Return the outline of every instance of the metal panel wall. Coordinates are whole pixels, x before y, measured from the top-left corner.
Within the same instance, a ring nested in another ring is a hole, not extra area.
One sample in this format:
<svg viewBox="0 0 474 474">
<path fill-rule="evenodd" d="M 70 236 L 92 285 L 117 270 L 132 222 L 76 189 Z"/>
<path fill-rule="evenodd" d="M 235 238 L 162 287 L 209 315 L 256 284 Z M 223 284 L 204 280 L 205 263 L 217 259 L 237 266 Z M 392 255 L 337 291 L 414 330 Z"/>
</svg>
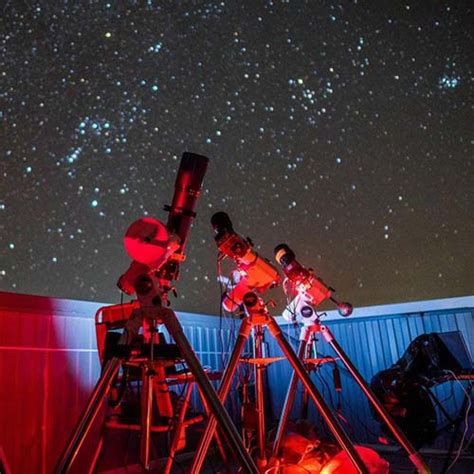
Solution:
<svg viewBox="0 0 474 474">
<path fill-rule="evenodd" d="M 101 305 L 97 303 L 64 300 L 0 292 L 0 444 L 13 474 L 50 473 L 82 409 L 99 375 L 99 363 L 96 348 L 94 314 Z M 180 318 L 191 343 L 205 365 L 219 368 L 222 360 L 218 334 L 220 321 L 216 317 L 180 313 Z M 227 327 L 223 332 L 225 340 L 229 339 Z"/>
<path fill-rule="evenodd" d="M 461 331 L 472 357 L 474 353 L 474 307 L 460 309 L 365 317 L 361 314 L 356 318 L 330 320 L 326 323 L 339 343 L 367 382 L 379 371 L 389 367 L 398 360 L 412 340 L 420 334 L 434 332 Z M 342 364 L 338 362 L 341 372 L 343 389 L 340 397 L 333 389 L 332 364 L 324 365 L 312 378 L 329 403 L 335 410 L 340 404 L 342 417 L 348 421 L 346 426 L 348 430 L 358 442 L 376 443 L 382 433 L 372 415 L 367 401 Z M 282 381 L 288 381 L 291 375 L 291 369 L 285 361 L 272 365 L 268 370 L 269 382 L 276 415 L 280 412 L 286 392 L 286 388 Z M 444 405 L 450 414 L 455 415 L 459 413 L 464 393 L 457 382 L 452 382 L 438 387 L 434 392 L 440 400 L 445 400 Z M 318 336 L 317 350 L 322 355 L 336 356 L 322 336 Z M 311 419 L 316 421 L 316 426 L 324 433 L 324 423 L 311 407 Z M 296 348 L 299 332 L 285 324 L 287 331 Z M 271 356 L 280 352 L 274 342 L 270 341 Z M 437 442 L 437 447 L 446 447 L 446 439 L 440 438 Z M 299 419 L 298 402 L 292 414 L 294 419 Z M 389 314 L 391 307 L 387 306 L 386 310 Z"/>
<path fill-rule="evenodd" d="M 93 317 L 96 311 L 101 305 L 97 303 L 64 300 L 0 292 L 0 443 L 13 474 L 50 473 L 99 374 Z M 336 319 L 330 313 L 327 321 L 336 338 L 367 380 L 380 370 L 389 366 L 399 358 L 411 340 L 423 333 L 457 330 L 462 331 L 472 355 L 474 351 L 474 297 L 461 299 L 445 300 L 429 305 L 418 303 L 419 311 L 413 310 L 413 304 L 380 307 L 376 313 L 370 308 L 358 310 L 350 319 Z M 237 332 L 238 321 L 225 320 L 221 323 L 217 317 L 180 313 L 179 318 L 191 343 L 204 365 L 217 369 L 222 368 Z M 379 430 L 360 391 L 343 372 L 342 410 L 354 432 L 354 439 L 360 442 L 376 440 Z M 286 360 L 271 365 L 268 370 L 268 389 L 274 420 L 279 415 L 291 371 Z M 331 367 L 326 366 L 314 377 L 325 398 L 337 407 L 338 399 L 332 387 Z M 456 393 L 447 406 L 454 413 L 459 407 L 461 393 Z M 279 350 L 267 333 L 269 355 L 279 355 Z M 320 337 L 317 350 L 322 354 L 331 354 L 331 350 Z M 296 345 L 299 332 L 285 325 L 285 330 Z M 449 388 L 440 391 L 441 398 L 449 397 Z M 323 424 L 320 420 L 315 425 L 322 431 Z M 317 421 L 317 415 L 312 408 L 311 417 Z M 230 407 L 235 407 L 235 393 Z"/>
</svg>

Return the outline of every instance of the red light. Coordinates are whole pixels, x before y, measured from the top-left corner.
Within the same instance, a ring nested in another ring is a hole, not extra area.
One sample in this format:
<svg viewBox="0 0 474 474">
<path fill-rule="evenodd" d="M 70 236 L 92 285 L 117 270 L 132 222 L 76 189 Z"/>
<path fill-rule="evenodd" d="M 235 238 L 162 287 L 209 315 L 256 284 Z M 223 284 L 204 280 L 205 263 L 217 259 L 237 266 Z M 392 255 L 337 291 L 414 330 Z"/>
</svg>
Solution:
<svg viewBox="0 0 474 474">
<path fill-rule="evenodd" d="M 129 227 L 124 238 L 124 245 L 128 254 L 134 261 L 148 265 L 162 259 L 166 255 L 169 244 L 169 235 L 166 227 L 160 220 L 150 217 L 144 217 L 132 223 Z"/>
<path fill-rule="evenodd" d="M 369 448 L 358 446 L 354 446 L 367 468 L 370 474 L 389 474 L 389 464 L 385 459 L 381 458 L 377 452 Z M 336 455 L 327 463 L 324 466 L 320 472 L 322 474 L 355 474 L 358 472 L 345 451 L 341 451 Z"/>
</svg>

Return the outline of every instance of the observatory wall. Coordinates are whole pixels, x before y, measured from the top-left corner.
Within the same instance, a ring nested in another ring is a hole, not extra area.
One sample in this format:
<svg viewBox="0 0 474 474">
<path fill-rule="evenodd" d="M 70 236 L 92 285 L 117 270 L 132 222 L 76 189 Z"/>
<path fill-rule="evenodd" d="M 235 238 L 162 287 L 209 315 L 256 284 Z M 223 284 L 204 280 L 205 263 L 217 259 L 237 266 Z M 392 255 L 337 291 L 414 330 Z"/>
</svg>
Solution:
<svg viewBox="0 0 474 474">
<path fill-rule="evenodd" d="M 103 304 L 0 292 L 0 451 L 14 473 L 50 473 L 100 373 L 95 336 L 94 315 Z M 421 333 L 459 331 L 463 334 L 470 354 L 474 354 L 474 296 L 356 309 L 352 318 L 342 319 L 333 312 L 327 313 L 326 322 L 355 365 L 368 381 L 378 371 L 390 366 L 402 355 L 411 340 Z M 221 321 L 215 316 L 179 313 L 179 318 L 191 343 L 203 365 L 217 370 L 221 369 L 238 330 L 239 321 Z M 354 438 L 361 442 L 375 442 L 380 432 L 363 397 L 346 373 L 342 371 L 343 390 L 340 396 L 333 391 L 329 364 L 315 375 L 315 381 L 324 395 L 335 408 L 340 407 L 353 431 Z M 291 371 L 286 360 L 269 365 L 267 377 L 269 414 L 275 418 L 280 412 Z M 441 388 L 439 397 L 448 399 L 447 409 L 455 414 L 461 403 L 461 393 L 450 396 L 449 388 Z M 298 335 L 294 328 L 279 320 L 285 331 L 296 346 Z M 267 334 L 268 354 L 274 356 L 281 353 Z M 331 350 L 321 339 L 318 343 L 318 353 L 332 355 Z M 317 422 L 318 416 L 311 407 L 311 418 Z"/>
</svg>

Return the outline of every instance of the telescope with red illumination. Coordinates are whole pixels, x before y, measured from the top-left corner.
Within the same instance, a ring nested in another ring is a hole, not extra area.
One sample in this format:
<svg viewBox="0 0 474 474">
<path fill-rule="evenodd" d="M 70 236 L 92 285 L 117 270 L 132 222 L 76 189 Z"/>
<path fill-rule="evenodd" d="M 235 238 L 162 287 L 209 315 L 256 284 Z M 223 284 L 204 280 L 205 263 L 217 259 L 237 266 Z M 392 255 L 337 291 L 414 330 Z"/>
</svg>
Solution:
<svg viewBox="0 0 474 474">
<path fill-rule="evenodd" d="M 162 276 L 170 281 L 178 279 L 179 273 L 179 263 L 185 260 L 185 256 L 184 251 L 190 228 L 193 220 L 196 216 L 195 209 L 197 201 L 201 193 L 201 189 L 209 160 L 207 157 L 193 153 L 185 152 L 182 157 L 175 184 L 175 190 L 171 206 L 165 205 L 164 210 L 169 212 L 167 224 L 167 229 L 170 234 L 178 236 L 179 240 L 179 246 L 168 261 L 162 274 Z"/>
<path fill-rule="evenodd" d="M 179 265 L 185 258 L 184 250 L 191 224 L 196 215 L 194 211 L 198 197 L 200 196 L 202 183 L 207 169 L 208 158 L 194 153 L 185 152 L 182 156 L 175 184 L 175 190 L 171 205 L 164 208 L 169 214 L 166 226 L 159 220 L 151 217 L 141 218 L 131 224 L 126 233 L 124 240 L 125 248 L 128 254 L 133 260 L 129 268 L 120 278 L 117 284 L 121 290 L 130 295 L 135 293 L 137 280 L 143 275 L 152 271 L 157 272 L 162 286 L 166 292 L 172 288 L 171 282 L 179 278 Z"/>
<path fill-rule="evenodd" d="M 353 308 L 350 303 L 337 301 L 332 295 L 335 290 L 329 287 L 319 278 L 315 276 L 311 270 L 306 268 L 297 261 L 294 253 L 287 244 L 281 244 L 276 246 L 274 252 L 276 261 L 280 264 L 287 279 L 292 287 L 298 295 L 305 294 L 305 300 L 311 305 L 316 306 L 328 299 L 335 304 L 340 315 L 346 317 L 351 315 Z"/>
<path fill-rule="evenodd" d="M 236 286 L 224 295 L 222 303 L 225 310 L 231 312 L 236 310 L 242 304 L 245 293 L 255 290 L 259 292 L 263 292 L 279 283 L 280 277 L 276 268 L 266 259 L 257 254 L 253 249 L 253 245 L 249 239 L 245 239 L 234 231 L 231 220 L 225 212 L 216 212 L 211 219 L 211 224 L 215 232 L 215 240 L 222 258 L 228 257 L 232 259 L 237 263 L 237 267 L 241 277 Z"/>
</svg>

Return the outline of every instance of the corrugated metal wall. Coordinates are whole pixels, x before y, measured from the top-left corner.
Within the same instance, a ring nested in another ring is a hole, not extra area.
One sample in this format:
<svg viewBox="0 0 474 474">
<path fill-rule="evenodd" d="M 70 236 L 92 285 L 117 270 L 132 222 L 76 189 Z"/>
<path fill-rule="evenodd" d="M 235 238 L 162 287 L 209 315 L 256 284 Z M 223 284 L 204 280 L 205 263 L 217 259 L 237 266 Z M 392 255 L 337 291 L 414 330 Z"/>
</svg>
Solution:
<svg viewBox="0 0 474 474">
<path fill-rule="evenodd" d="M 97 303 L 64 300 L 0 292 L 0 443 L 13 474 L 46 473 L 51 472 L 99 375 L 99 363 L 96 348 L 94 317 L 96 311 L 101 305 Z M 219 338 L 219 321 L 216 317 L 181 313 L 180 318 L 190 342 L 205 365 L 218 369 L 222 359 Z M 229 326 L 222 329 L 224 342 L 229 340 Z"/>
<path fill-rule="evenodd" d="M 98 374 L 99 367 L 95 347 L 95 335 L 92 317 L 98 304 L 83 303 L 76 305 L 52 299 L 0 293 L 0 441 L 13 473 L 50 473 L 58 452 L 63 445 Z"/>
<path fill-rule="evenodd" d="M 410 342 L 417 336 L 423 333 L 461 331 L 472 356 L 474 352 L 474 307 L 451 310 L 433 311 L 403 314 L 383 315 L 365 317 L 360 312 L 357 318 L 330 320 L 326 323 L 336 339 L 367 382 L 379 371 L 389 367 L 402 356 Z M 341 403 L 343 416 L 348 420 L 347 428 L 359 442 L 375 443 L 381 434 L 379 427 L 372 415 L 367 401 L 340 362 L 338 362 L 341 372 L 343 389 L 340 397 L 334 392 L 332 373 L 333 364 L 324 365 L 312 378 L 327 400 L 335 408 Z M 271 365 L 268 371 L 269 381 L 274 408 L 278 414 L 287 390 L 282 388 L 281 380 L 288 380 L 291 374 L 290 368 L 286 362 Z M 445 400 L 444 405 L 448 412 L 454 416 L 459 413 L 463 396 L 462 390 L 457 383 L 446 383 L 434 390 L 439 400 Z M 322 336 L 318 336 L 317 351 L 322 355 L 336 356 Z M 292 327 L 285 326 L 296 348 L 299 331 L 295 331 Z M 272 355 L 279 354 L 279 348 L 270 340 L 270 350 Z M 318 421 L 317 425 L 321 428 L 323 424 L 312 407 L 311 418 Z M 440 438 L 437 442 L 437 447 L 446 447 L 446 439 Z M 294 418 L 298 418 L 299 414 L 296 408 L 292 414 Z M 386 306 L 386 312 L 390 311 L 390 307 Z"/>
<path fill-rule="evenodd" d="M 0 443 L 14 474 L 50 473 L 99 374 L 93 317 L 100 305 L 96 303 L 62 300 L 0 292 Z M 339 320 L 328 319 L 328 325 L 349 356 L 367 380 L 380 370 L 389 366 L 402 355 L 410 341 L 422 333 L 458 330 L 462 332 L 472 354 L 474 350 L 474 297 L 468 297 L 465 309 L 461 308 L 459 301 L 436 303 L 429 311 L 419 312 L 411 310 L 394 312 L 392 306 L 381 307 L 381 311 L 370 317 L 370 311 L 357 311 L 354 318 Z M 220 369 L 232 345 L 239 323 L 210 316 L 180 313 L 179 316 L 190 342 L 205 366 Z M 354 438 L 361 442 L 375 440 L 379 432 L 364 398 L 343 371 L 343 390 L 341 401 L 344 414 L 354 430 Z M 269 393 L 274 419 L 279 415 L 291 371 L 287 362 L 283 361 L 271 365 L 268 370 Z M 327 400 L 337 405 L 338 401 L 332 388 L 331 367 L 326 366 L 314 377 Z M 453 413 L 459 408 L 460 394 L 456 392 L 446 405 Z M 280 351 L 267 333 L 266 337 L 271 355 L 278 355 Z M 320 339 L 317 350 L 322 354 L 331 354 L 331 349 Z M 296 346 L 298 334 L 293 328 L 285 327 Z M 450 396 L 449 388 L 440 389 L 440 399 Z M 448 309 L 451 303 L 459 309 Z M 312 408 L 312 419 L 318 419 Z M 420 311 L 427 306 L 419 303 Z M 323 423 L 316 423 L 322 430 Z M 221 347 L 225 348 L 223 357 Z"/>
</svg>

